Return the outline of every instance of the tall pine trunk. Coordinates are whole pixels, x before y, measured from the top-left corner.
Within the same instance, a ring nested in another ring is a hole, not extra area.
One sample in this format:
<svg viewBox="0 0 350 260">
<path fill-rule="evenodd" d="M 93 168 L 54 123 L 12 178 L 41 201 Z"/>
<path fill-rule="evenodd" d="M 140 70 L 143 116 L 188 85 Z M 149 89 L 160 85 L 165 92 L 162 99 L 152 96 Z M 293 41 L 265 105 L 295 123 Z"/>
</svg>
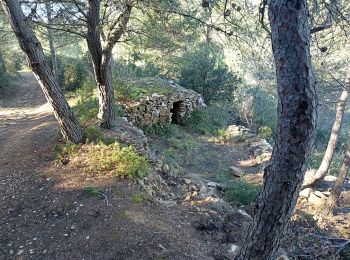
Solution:
<svg viewBox="0 0 350 260">
<path fill-rule="evenodd" d="M 346 104 L 348 97 L 350 86 L 350 65 L 345 79 L 344 86 L 343 90 L 337 104 L 336 115 L 331 134 L 327 147 L 326 151 L 321 164 L 317 171 L 311 180 L 306 180 L 302 187 L 306 187 L 305 188 L 309 187 L 313 187 L 323 180 L 329 170 L 333 157 L 335 151 L 338 138 L 342 123 L 343 116 L 345 111 Z"/>
<path fill-rule="evenodd" d="M 21 7 L 18 1 L 10 0 L 2 0 L 3 7 L 10 21 L 13 30 L 17 38 L 21 48 L 27 56 L 31 67 L 48 101 L 53 107 L 55 116 L 58 120 L 61 131 L 65 140 L 75 142 L 73 143 L 78 143 L 82 142 L 83 136 L 83 130 L 79 122 L 70 109 L 70 108 L 62 93 L 60 88 L 46 60 L 40 43 L 36 37 L 21 9 Z"/>
<path fill-rule="evenodd" d="M 333 188 L 327 201 L 324 207 L 323 215 L 332 215 L 334 210 L 337 205 L 344 183 L 348 174 L 350 161 L 350 145 L 349 140 L 347 144 L 347 149 L 346 153 L 344 157 L 344 160 Z"/>
<path fill-rule="evenodd" d="M 57 59 L 56 50 L 54 44 L 54 38 L 55 38 L 53 30 L 49 28 L 47 28 L 48 37 L 50 50 L 51 66 L 52 71 L 57 82 L 59 82 L 59 75 Z M 47 13 L 47 17 L 49 25 L 50 23 L 51 25 L 53 21 L 52 18 L 52 14 L 51 3 L 48 1 L 45 5 Z"/>
<path fill-rule="evenodd" d="M 273 52 L 275 60 L 279 100 L 278 107 L 278 119 L 276 139 L 271 161 L 264 171 L 264 184 L 255 209 L 255 214 L 246 237 L 236 259 L 248 260 L 274 259 L 282 237 L 289 221 L 292 212 L 295 206 L 306 168 L 306 164 L 313 144 L 316 116 L 316 95 L 310 57 L 310 31 L 307 16 L 307 5 L 306 0 L 270 0 L 269 5 L 269 18 L 271 27 Z"/>
<path fill-rule="evenodd" d="M 99 99 L 99 109 L 98 118 L 101 123 L 101 127 L 110 129 L 116 126 L 116 122 L 115 101 L 111 67 L 112 59 L 112 54 L 111 50 L 105 51 L 102 48 L 101 40 L 100 17 L 99 19 L 100 11 L 100 2 L 97 0 L 89 0 L 89 9 L 87 22 L 88 28 L 87 36 L 86 38 L 89 51 L 90 52 L 94 68 L 95 79 L 97 83 Z"/>
</svg>

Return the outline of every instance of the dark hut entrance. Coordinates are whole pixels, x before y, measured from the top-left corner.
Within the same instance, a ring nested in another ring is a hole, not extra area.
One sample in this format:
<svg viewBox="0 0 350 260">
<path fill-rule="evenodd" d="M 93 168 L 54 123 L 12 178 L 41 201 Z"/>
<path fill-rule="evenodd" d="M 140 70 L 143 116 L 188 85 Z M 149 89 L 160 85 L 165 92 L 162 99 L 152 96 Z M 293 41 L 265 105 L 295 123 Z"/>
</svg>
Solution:
<svg viewBox="0 0 350 260">
<path fill-rule="evenodd" d="M 182 101 L 178 101 L 173 103 L 173 108 L 170 110 L 172 114 L 172 120 L 171 122 L 175 124 L 181 124 L 183 120 L 182 111 L 183 113 L 183 107 L 184 105 Z"/>
</svg>

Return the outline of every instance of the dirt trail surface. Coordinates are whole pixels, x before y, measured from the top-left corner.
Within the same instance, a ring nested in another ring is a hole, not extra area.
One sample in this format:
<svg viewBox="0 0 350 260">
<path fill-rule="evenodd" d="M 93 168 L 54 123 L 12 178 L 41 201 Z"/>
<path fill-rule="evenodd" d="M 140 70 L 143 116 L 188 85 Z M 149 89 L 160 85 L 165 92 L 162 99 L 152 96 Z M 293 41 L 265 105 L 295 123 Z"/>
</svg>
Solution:
<svg viewBox="0 0 350 260">
<path fill-rule="evenodd" d="M 21 73 L 22 79 L 14 96 L 3 102 L 0 110 L 0 259 L 212 259 L 211 252 L 215 246 L 212 241 L 204 239 L 192 226 L 191 212 L 179 206 L 168 208 L 149 201 L 136 184 L 119 180 L 109 176 L 97 177 L 71 169 L 61 164 L 55 164 L 52 151 L 59 138 L 57 126 L 50 107 L 47 103 L 32 73 Z M 99 187 L 103 192 L 103 196 L 93 196 L 86 191 L 86 187 Z"/>
</svg>

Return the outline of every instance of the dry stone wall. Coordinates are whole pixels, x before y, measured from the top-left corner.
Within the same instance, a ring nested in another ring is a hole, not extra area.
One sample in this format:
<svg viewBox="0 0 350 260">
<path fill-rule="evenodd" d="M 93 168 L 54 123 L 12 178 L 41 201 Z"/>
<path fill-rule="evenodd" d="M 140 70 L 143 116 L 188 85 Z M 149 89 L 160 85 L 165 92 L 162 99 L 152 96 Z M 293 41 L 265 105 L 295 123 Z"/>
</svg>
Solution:
<svg viewBox="0 0 350 260">
<path fill-rule="evenodd" d="M 145 126 L 151 126 L 155 124 L 163 125 L 169 123 L 175 123 L 180 124 L 185 120 L 189 118 L 194 110 L 206 107 L 202 96 L 193 90 L 186 89 L 178 85 L 173 82 L 160 79 L 156 81 L 162 81 L 162 86 L 168 90 L 165 94 L 160 94 L 156 92 L 162 92 L 159 87 L 155 88 L 154 93 L 150 92 L 151 94 L 136 101 L 124 104 L 126 108 L 125 110 L 128 120 L 134 124 Z M 152 90 L 152 86 L 147 87 Z"/>
</svg>

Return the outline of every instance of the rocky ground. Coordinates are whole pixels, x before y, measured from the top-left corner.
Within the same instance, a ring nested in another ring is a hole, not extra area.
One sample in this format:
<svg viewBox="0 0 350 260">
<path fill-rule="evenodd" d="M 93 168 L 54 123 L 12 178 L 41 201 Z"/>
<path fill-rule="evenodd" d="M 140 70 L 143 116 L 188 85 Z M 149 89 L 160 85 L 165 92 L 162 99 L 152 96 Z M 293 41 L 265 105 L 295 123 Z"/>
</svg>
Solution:
<svg viewBox="0 0 350 260">
<path fill-rule="evenodd" d="M 32 74 L 24 73 L 17 93 L 0 108 L 0 191 L 1 195 L 0 206 L 0 259 L 208 259 L 213 258 L 214 241 L 203 237 L 192 225 L 193 216 L 197 214 L 191 209 L 176 205 L 170 208 L 160 204 L 140 189 L 140 185 L 126 181 L 118 180 L 110 176 L 90 176 L 76 169 L 54 162 L 52 149 L 59 140 L 56 122 Z M 97 188 L 102 192 L 98 194 L 89 191 L 88 187 Z"/>
<path fill-rule="evenodd" d="M 181 134 L 175 138 L 149 138 L 150 146 L 157 156 L 164 159 L 164 163 L 157 163 L 155 173 L 145 179 L 135 182 L 118 179 L 112 176 L 90 174 L 71 163 L 66 164 L 53 160 L 53 146 L 60 142 L 56 122 L 32 74 L 24 73 L 16 95 L 1 103 L 0 114 L 0 259 L 232 259 L 245 234 L 251 218 L 249 205 L 237 208 L 225 201 L 225 185 L 238 179 L 261 185 L 262 177 L 261 171 L 269 158 L 272 147 L 241 126 L 231 126 L 219 136 Z M 282 247 L 291 259 L 348 259 L 349 245 L 349 213 L 344 211 L 320 226 L 313 217 L 317 208 L 310 201 L 300 200 Z"/>
</svg>

